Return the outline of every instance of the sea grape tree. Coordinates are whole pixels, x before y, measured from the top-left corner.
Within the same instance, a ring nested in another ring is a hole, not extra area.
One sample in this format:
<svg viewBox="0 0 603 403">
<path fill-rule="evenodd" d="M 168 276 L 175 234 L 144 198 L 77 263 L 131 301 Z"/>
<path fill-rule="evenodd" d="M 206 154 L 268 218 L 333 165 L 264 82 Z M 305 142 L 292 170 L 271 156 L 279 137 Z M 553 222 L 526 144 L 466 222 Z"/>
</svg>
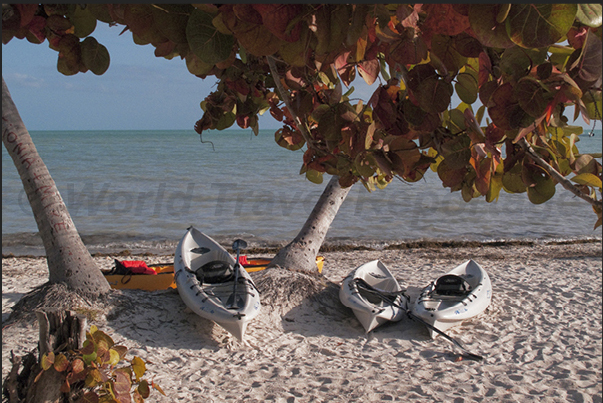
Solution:
<svg viewBox="0 0 603 403">
<path fill-rule="evenodd" d="M 89 71 L 101 75 L 109 66 L 109 52 L 91 36 L 98 21 L 125 27 L 137 45 L 153 45 L 157 57 L 183 59 L 189 72 L 201 78 L 217 77 L 217 89 L 201 101 L 202 115 L 194 127 L 199 134 L 208 129 L 225 129 L 234 125 L 258 132 L 258 115 L 268 112 L 283 125 L 275 134 L 277 144 L 291 150 L 305 149 L 300 171 L 311 181 L 320 183 L 324 173 L 337 176 L 343 188 L 360 181 L 369 190 L 386 187 L 394 178 L 416 183 L 431 168 L 450 191 L 459 191 L 465 201 L 480 197 L 494 202 L 503 191 L 526 194 L 532 203 L 543 203 L 553 197 L 558 182 L 592 204 L 601 226 L 602 169 L 596 155 L 580 153 L 577 142 L 583 128 L 570 124 L 581 116 L 587 123 L 602 120 L 601 76 L 601 4 L 230 4 L 158 5 L 144 4 L 28 5 L 3 5 L 3 44 L 15 37 L 35 43 L 46 42 L 58 52 L 57 70 L 66 75 Z M 358 74 L 370 85 L 378 80 L 380 84 L 367 102 L 354 98 L 351 84 Z M 568 106 L 574 106 L 574 116 L 568 116 Z M 462 101 L 453 105 L 453 93 Z"/>
</svg>

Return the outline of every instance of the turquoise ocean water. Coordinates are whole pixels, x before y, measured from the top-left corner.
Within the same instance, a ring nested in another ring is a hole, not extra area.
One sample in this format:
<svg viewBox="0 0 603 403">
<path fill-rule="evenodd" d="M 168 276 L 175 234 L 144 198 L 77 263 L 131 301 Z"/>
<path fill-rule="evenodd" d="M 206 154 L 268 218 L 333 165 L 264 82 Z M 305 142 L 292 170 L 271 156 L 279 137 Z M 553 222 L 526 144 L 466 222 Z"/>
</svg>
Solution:
<svg viewBox="0 0 603 403">
<path fill-rule="evenodd" d="M 291 152 L 275 145 L 273 130 L 264 130 L 256 137 L 248 131 L 229 130 L 204 134 L 203 139 L 214 143 L 201 143 L 198 135 L 192 131 L 31 131 L 34 142 L 58 187 L 78 230 L 91 251 L 111 252 L 125 249 L 170 254 L 190 224 L 226 243 L 239 236 L 260 246 L 286 243 L 297 234 L 326 184 L 316 185 L 299 175 L 303 151 Z M 553 199 L 542 205 L 532 205 L 525 194 L 509 194 L 502 191 L 498 201 L 490 204 L 479 198 L 465 204 L 459 192 L 452 193 L 442 186 L 435 172 L 428 171 L 424 179 L 414 185 L 395 180 L 386 189 L 368 193 L 360 183 L 353 187 L 327 234 L 327 241 L 357 243 L 378 247 L 394 243 L 418 240 L 559 240 L 601 238 L 601 229 L 593 230 L 595 216 L 591 207 L 559 186 Z M 2 157 L 2 253 L 29 254 L 44 254 L 37 232 L 37 228 L 14 164 L 3 146 Z M 596 130 L 594 136 L 580 135 L 579 149 L 583 152 L 601 152 L 601 130 Z"/>
</svg>

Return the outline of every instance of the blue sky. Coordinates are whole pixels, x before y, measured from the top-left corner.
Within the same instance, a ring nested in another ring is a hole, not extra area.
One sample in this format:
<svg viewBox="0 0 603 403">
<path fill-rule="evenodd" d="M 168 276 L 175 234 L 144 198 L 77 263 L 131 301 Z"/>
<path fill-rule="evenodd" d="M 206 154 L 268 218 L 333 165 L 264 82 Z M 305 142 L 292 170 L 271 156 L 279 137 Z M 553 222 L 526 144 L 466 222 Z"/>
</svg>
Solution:
<svg viewBox="0 0 603 403">
<path fill-rule="evenodd" d="M 101 77 L 89 72 L 66 77 L 58 72 L 56 66 L 58 53 L 48 47 L 48 41 L 38 45 L 14 38 L 7 44 L 2 46 L 2 75 L 25 124 L 29 130 L 171 130 L 192 129 L 196 121 L 202 117 L 200 102 L 215 88 L 216 80 L 210 76 L 203 80 L 189 73 L 184 60 L 177 57 L 171 60 L 155 57 L 152 45 L 134 45 L 130 31 L 119 36 L 124 26 L 109 27 L 106 23 L 99 22 L 93 36 L 109 50 L 111 61 L 109 69 Z M 373 92 L 361 79 L 353 83 L 355 96 L 367 100 Z M 281 127 L 267 112 L 260 120 L 260 129 L 275 129 Z"/>
<path fill-rule="evenodd" d="M 14 38 L 7 44 L 2 46 L 2 75 L 25 123 L 28 130 L 173 130 L 192 129 L 195 122 L 203 116 L 199 103 L 215 88 L 216 80 L 210 77 L 203 80 L 189 73 L 183 60 L 178 57 L 171 60 L 155 57 L 152 45 L 141 46 L 134 44 L 130 31 L 119 36 L 124 26 L 109 27 L 106 23 L 99 22 L 93 36 L 110 50 L 111 62 L 108 71 L 99 77 L 90 72 L 66 77 L 56 70 L 58 53 L 48 47 L 48 41 L 38 45 Z M 352 84 L 355 88 L 354 96 L 367 101 L 377 85 L 378 81 L 370 87 L 359 78 Z M 260 129 L 275 129 L 282 127 L 267 114 L 260 118 Z M 588 127 L 580 117 L 574 124 Z M 573 108 L 567 115 L 573 117 Z"/>
</svg>

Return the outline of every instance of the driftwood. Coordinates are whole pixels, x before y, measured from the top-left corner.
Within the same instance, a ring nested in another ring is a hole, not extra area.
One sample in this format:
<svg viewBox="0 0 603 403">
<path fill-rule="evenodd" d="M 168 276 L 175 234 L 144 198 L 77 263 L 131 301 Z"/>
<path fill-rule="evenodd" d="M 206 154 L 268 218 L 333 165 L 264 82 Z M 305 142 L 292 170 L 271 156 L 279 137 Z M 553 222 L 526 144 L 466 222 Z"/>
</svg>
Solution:
<svg viewBox="0 0 603 403">
<path fill-rule="evenodd" d="M 41 371 L 40 359 L 45 353 L 52 352 L 57 353 L 81 348 L 85 337 L 85 330 L 87 323 L 86 317 L 70 310 L 64 310 L 53 308 L 45 308 L 36 312 L 39 324 L 39 340 L 37 354 L 35 349 L 22 358 L 14 355 L 11 350 L 11 358 L 12 368 L 4 383 L 3 394 L 9 403 L 32 403 L 45 402 L 60 403 L 70 401 L 68 396 L 59 391 L 64 380 L 62 375 L 52 368 L 44 372 L 36 379 Z M 22 364 L 23 368 L 19 374 L 19 368 Z"/>
</svg>

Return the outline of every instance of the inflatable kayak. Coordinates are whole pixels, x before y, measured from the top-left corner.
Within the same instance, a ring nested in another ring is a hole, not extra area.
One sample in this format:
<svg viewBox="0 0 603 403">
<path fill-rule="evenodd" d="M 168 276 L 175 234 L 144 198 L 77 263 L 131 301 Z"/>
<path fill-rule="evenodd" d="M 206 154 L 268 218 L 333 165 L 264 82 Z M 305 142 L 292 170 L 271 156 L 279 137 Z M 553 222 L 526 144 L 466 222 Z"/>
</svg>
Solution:
<svg viewBox="0 0 603 403">
<path fill-rule="evenodd" d="M 193 312 L 202 317 L 214 321 L 242 342 L 248 323 L 258 315 L 260 308 L 260 300 L 259 293 L 248 272 L 240 267 L 237 261 L 219 244 L 211 238 L 194 228 L 190 227 L 177 246 L 174 259 L 175 279 L 178 291 L 183 301 Z M 236 249 L 237 243 L 247 245 L 243 240 L 236 240 L 232 247 Z"/>
<path fill-rule="evenodd" d="M 441 276 L 424 288 L 412 307 L 412 313 L 434 327 L 443 332 L 451 328 L 459 325 L 464 321 L 471 319 L 484 311 L 489 306 L 492 296 L 492 287 L 490 279 L 486 271 L 475 261 L 469 260 Z M 438 333 L 432 329 L 428 329 L 432 338 L 436 337 Z"/>
<path fill-rule="evenodd" d="M 158 264 L 148 265 L 149 268 L 155 271 L 157 275 L 139 274 L 130 272 L 127 274 L 115 274 L 115 270 L 103 272 L 105 278 L 113 289 L 139 289 L 149 291 L 164 290 L 170 288 L 176 289 L 176 284 L 174 280 L 174 266 L 171 262 Z M 241 256 L 241 261 L 244 268 L 248 273 L 257 272 L 266 269 L 272 258 L 248 258 L 245 256 Z M 324 256 L 318 256 L 316 261 L 319 273 L 321 273 L 324 263 Z"/>
<path fill-rule="evenodd" d="M 342 304 L 352 309 L 356 317 L 368 333 L 375 328 L 389 321 L 400 321 L 406 312 L 408 301 L 398 282 L 386 266 L 377 259 L 360 266 L 351 272 L 342 282 L 339 295 Z"/>
</svg>

